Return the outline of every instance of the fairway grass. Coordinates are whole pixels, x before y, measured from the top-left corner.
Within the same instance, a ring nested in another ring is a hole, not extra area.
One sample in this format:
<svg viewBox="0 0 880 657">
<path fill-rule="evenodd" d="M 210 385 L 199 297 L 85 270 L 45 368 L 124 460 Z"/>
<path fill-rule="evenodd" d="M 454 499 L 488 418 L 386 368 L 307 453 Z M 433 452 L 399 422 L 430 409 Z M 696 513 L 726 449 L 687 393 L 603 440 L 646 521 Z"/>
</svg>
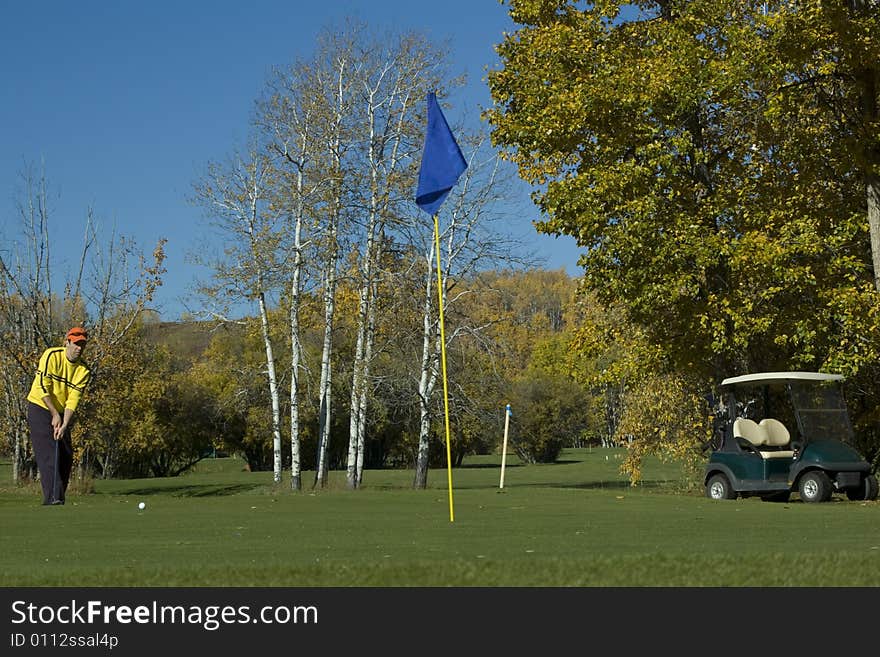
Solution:
<svg viewBox="0 0 880 657">
<path fill-rule="evenodd" d="M 0 586 L 288 587 L 336 586 L 578 586 L 880 586 L 880 502 L 851 502 L 838 495 L 828 504 L 766 503 L 753 499 L 724 502 L 708 500 L 698 492 L 685 492 L 675 465 L 646 463 L 644 485 L 631 488 L 618 471 L 620 452 L 613 450 L 567 450 L 556 465 L 522 465 L 513 458 L 505 475 L 505 488 L 500 490 L 497 457 L 474 457 L 453 472 L 454 522 L 450 522 L 446 470 L 430 471 L 428 490 L 411 490 L 412 471 L 366 471 L 362 490 L 346 491 L 343 472 L 333 472 L 328 489 L 310 490 L 313 473 L 304 473 L 304 492 L 273 485 L 271 473 L 247 473 L 237 459 L 202 461 L 194 472 L 177 478 L 97 481 L 95 494 L 70 496 L 64 507 L 42 507 L 37 489 L 13 487 L 8 479 L 8 463 L 0 475 Z"/>
</svg>

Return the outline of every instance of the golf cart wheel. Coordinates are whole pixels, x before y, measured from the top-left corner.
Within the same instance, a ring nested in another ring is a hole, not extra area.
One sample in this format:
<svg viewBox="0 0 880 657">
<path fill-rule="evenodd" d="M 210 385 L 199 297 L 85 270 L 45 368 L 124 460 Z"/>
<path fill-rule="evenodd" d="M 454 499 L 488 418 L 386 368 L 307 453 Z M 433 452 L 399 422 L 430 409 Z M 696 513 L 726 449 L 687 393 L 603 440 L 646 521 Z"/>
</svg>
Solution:
<svg viewBox="0 0 880 657">
<path fill-rule="evenodd" d="M 710 499 L 721 500 L 730 500 L 736 498 L 736 493 L 733 491 L 729 481 L 724 474 L 714 474 L 709 480 L 706 486 L 706 494 Z"/>
<path fill-rule="evenodd" d="M 846 493 L 848 498 L 855 501 L 869 500 L 876 500 L 878 496 L 878 481 L 874 475 L 867 475 L 862 479 L 858 488 L 851 489 L 847 489 Z"/>
<path fill-rule="evenodd" d="M 800 479 L 798 488 L 801 499 L 805 502 L 812 503 L 826 502 L 831 499 L 832 491 L 832 484 L 826 473 L 820 470 L 816 470 L 805 473 Z"/>
</svg>

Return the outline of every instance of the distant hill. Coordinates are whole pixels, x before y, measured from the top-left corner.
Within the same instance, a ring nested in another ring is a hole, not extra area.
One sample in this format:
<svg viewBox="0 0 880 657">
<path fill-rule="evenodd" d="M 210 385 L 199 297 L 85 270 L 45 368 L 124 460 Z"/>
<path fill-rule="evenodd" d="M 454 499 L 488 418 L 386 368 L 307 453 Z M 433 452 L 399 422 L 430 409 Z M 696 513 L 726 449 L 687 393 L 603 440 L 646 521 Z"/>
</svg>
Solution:
<svg viewBox="0 0 880 657">
<path fill-rule="evenodd" d="M 185 366 L 198 358 L 207 348 L 217 327 L 214 323 L 208 322 L 184 321 L 186 322 L 163 322 L 149 323 L 144 326 L 145 338 L 153 344 L 166 346 L 170 351 L 179 365 Z"/>
</svg>

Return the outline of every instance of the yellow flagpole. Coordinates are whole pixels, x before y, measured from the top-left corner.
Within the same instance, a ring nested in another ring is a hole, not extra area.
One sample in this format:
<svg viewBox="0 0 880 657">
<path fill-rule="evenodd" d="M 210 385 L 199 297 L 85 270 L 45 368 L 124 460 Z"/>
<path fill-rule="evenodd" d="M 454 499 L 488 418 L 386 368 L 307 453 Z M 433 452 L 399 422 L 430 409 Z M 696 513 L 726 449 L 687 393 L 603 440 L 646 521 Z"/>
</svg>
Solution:
<svg viewBox="0 0 880 657">
<path fill-rule="evenodd" d="M 435 247 L 437 264 L 438 297 L 441 351 L 441 359 L 444 399 L 445 423 L 449 504 L 450 522 L 454 522 L 453 490 L 452 482 L 449 411 L 446 363 L 444 316 L 444 307 L 440 252 L 439 229 L 438 215 L 433 216 L 434 224 Z"/>
</svg>

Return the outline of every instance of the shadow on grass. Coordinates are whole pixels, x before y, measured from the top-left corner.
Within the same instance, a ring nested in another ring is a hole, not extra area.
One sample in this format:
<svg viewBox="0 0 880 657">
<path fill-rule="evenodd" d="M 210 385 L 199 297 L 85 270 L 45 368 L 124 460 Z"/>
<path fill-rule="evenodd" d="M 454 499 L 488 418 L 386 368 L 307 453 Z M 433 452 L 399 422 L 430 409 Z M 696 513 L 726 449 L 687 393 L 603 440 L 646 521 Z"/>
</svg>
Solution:
<svg viewBox="0 0 880 657">
<path fill-rule="evenodd" d="M 193 497 L 191 498 L 235 495 L 263 487 L 261 483 L 253 484 L 238 484 L 222 485 L 200 484 L 173 486 L 161 486 L 130 488 L 116 490 L 107 494 L 116 495 L 132 495 L 147 496 L 157 494 L 166 494 L 177 497 Z"/>
<path fill-rule="evenodd" d="M 505 488 L 557 489 L 593 490 L 629 490 L 634 489 L 628 481 L 592 481 L 579 483 L 566 481 L 523 482 L 505 483 Z M 675 490 L 675 482 L 664 480 L 643 480 L 634 488 L 639 489 L 664 489 Z M 458 482 L 452 487 L 456 490 L 487 490 L 499 488 L 498 483 L 488 484 L 480 483 Z M 375 490 L 403 490 L 400 486 L 378 484 L 369 487 Z M 430 487 L 431 490 L 440 490 L 434 487 Z"/>
<path fill-rule="evenodd" d="M 588 482 L 577 484 L 571 484 L 563 485 L 563 487 L 582 489 L 601 489 L 605 488 L 614 489 L 629 489 L 633 488 L 629 481 L 624 480 L 620 481 L 610 481 Z M 641 480 L 635 488 L 666 488 L 670 486 L 672 482 L 665 480 Z"/>
<path fill-rule="evenodd" d="M 453 468 L 456 470 L 484 469 L 500 469 L 500 463 L 466 463 Z M 558 465 L 572 464 L 581 463 L 581 460 L 568 460 L 562 459 L 549 463 L 539 464 L 542 467 L 550 467 Z M 522 463 L 506 463 L 505 469 L 525 467 L 527 464 Z M 533 465 L 539 465 L 537 464 L 530 464 Z"/>
<path fill-rule="evenodd" d="M 609 480 L 607 481 L 594 481 L 578 483 L 568 482 L 551 482 L 529 483 L 512 484 L 511 487 L 554 488 L 562 488 L 587 490 L 608 489 L 616 490 L 621 489 L 629 489 L 633 488 L 628 480 Z M 666 488 L 670 486 L 670 482 L 665 480 L 641 480 L 635 488 L 650 489 Z"/>
</svg>

